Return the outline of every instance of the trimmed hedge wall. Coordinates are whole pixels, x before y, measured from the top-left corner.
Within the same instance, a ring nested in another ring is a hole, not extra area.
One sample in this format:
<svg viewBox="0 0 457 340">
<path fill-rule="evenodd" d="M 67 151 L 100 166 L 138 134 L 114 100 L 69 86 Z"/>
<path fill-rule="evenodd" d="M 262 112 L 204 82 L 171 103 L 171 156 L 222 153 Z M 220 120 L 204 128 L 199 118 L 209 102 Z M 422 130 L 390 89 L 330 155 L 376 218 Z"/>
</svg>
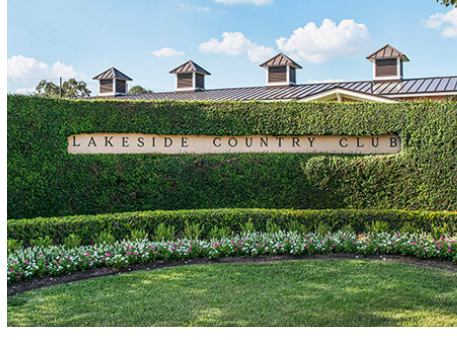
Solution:
<svg viewBox="0 0 457 340">
<path fill-rule="evenodd" d="M 349 225 L 357 232 L 363 232 L 373 222 L 379 221 L 388 223 L 391 230 L 397 231 L 408 225 L 409 232 L 413 230 L 453 235 L 457 234 L 457 212 L 435 212 L 391 210 L 276 210 L 254 209 L 213 209 L 204 210 L 151 211 L 85 216 L 79 216 L 14 220 L 8 221 L 8 238 L 19 240 L 28 245 L 31 240 L 41 237 L 49 236 L 56 244 L 61 243 L 66 237 L 72 233 L 80 237 L 87 244 L 94 240 L 97 234 L 103 231 L 108 231 L 119 240 L 129 237 L 131 230 L 136 229 L 147 231 L 151 235 L 155 235 L 158 224 L 163 223 L 168 227 L 174 226 L 177 236 L 181 235 L 187 224 L 197 224 L 202 231 L 201 236 L 206 237 L 214 227 L 232 231 L 236 233 L 241 231 L 242 226 L 248 222 L 252 223 L 254 228 L 259 231 L 266 231 L 272 222 L 284 230 L 297 226 L 305 233 L 316 229 L 321 225 L 326 225 L 334 231 Z"/>
<path fill-rule="evenodd" d="M 418 103 L 374 104 L 271 102 L 179 102 L 164 101 L 148 102 L 86 100 L 72 101 L 10 95 L 8 99 L 8 219 L 151 210 L 229 208 L 360 209 L 457 210 L 457 103 Z M 227 135 L 265 134 L 274 135 L 338 134 L 345 135 L 371 135 L 397 133 L 403 142 L 401 154 L 372 156 L 300 154 L 184 155 L 70 155 L 67 151 L 67 137 L 72 134 L 95 132 L 128 132 L 168 134 Z"/>
</svg>

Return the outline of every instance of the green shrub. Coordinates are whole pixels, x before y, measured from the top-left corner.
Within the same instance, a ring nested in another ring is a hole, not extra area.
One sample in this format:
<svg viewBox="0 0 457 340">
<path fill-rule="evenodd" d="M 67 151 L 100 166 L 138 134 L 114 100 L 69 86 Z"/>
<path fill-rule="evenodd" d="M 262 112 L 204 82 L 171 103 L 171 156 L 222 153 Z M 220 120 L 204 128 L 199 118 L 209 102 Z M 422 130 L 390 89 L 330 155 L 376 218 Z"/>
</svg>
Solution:
<svg viewBox="0 0 457 340">
<path fill-rule="evenodd" d="M 21 248 L 23 242 L 13 239 L 7 239 L 7 252 L 8 254 L 18 250 Z"/>
<path fill-rule="evenodd" d="M 285 229 L 289 231 L 293 231 L 305 233 L 311 230 L 311 229 L 309 226 L 307 227 L 295 220 L 292 220 L 285 223 L 285 228 L 281 228 L 284 229 Z"/>
<path fill-rule="evenodd" d="M 94 240 L 94 242 L 97 244 L 112 244 L 116 242 L 116 240 L 109 230 L 105 230 L 107 231 L 101 231 L 100 234 L 99 232 Z"/>
<path fill-rule="evenodd" d="M 81 237 L 72 233 L 68 236 L 64 238 L 64 244 L 67 249 L 71 249 L 79 247 L 81 245 L 82 241 Z"/>
<path fill-rule="evenodd" d="M 208 238 L 211 239 L 219 239 L 225 237 L 231 237 L 234 235 L 234 231 L 232 230 L 227 226 L 223 226 L 221 227 L 217 226 L 213 226 L 210 230 L 208 234 Z M 255 230 L 254 228 L 251 230 Z M 249 228 L 248 228 L 249 230 L 251 229 Z"/>
<path fill-rule="evenodd" d="M 159 223 L 156 228 L 155 231 L 154 235 L 154 239 L 159 241 L 164 240 L 169 241 L 167 240 L 171 240 L 175 238 L 175 227 L 173 226 L 166 226 L 165 223 Z"/>
<path fill-rule="evenodd" d="M 241 232 L 244 233 L 250 233 L 255 231 L 254 222 L 253 224 L 252 219 L 250 219 L 245 223 L 241 224 Z"/>
<path fill-rule="evenodd" d="M 9 95 L 7 104 L 8 182 L 8 215 L 10 219 L 109 213 L 145 210 L 207 209 L 220 208 L 329 209 L 392 209 L 450 211 L 457 210 L 457 155 L 455 141 L 457 137 L 457 102 L 443 103 L 413 103 L 401 102 L 393 104 L 362 103 L 358 104 L 275 102 L 201 102 L 158 101 L 154 102 L 109 100 L 75 101 Z M 72 155 L 67 152 L 69 135 L 96 132 L 136 132 L 145 134 L 232 135 L 266 134 L 275 136 L 314 135 L 378 135 L 396 133 L 401 138 L 402 153 L 393 155 L 259 154 L 190 155 L 126 155 Z"/>
<path fill-rule="evenodd" d="M 449 233 L 449 229 L 450 229 L 447 223 L 445 222 L 440 225 L 435 225 L 435 223 L 432 223 L 431 232 L 434 237 L 439 238 L 443 237 Z"/>
<path fill-rule="evenodd" d="M 351 233 L 355 232 L 354 231 L 354 230 L 350 224 L 346 224 L 348 225 L 343 226 L 341 229 L 342 232 Z"/>
<path fill-rule="evenodd" d="M 148 233 L 145 230 L 136 228 L 132 230 L 130 234 L 130 238 L 129 239 L 134 241 L 148 239 L 149 237 Z"/>
<path fill-rule="evenodd" d="M 266 232 L 270 234 L 273 234 L 278 232 L 282 229 L 280 225 L 273 220 L 272 219 L 268 219 L 266 222 L 265 229 Z"/>
<path fill-rule="evenodd" d="M 417 229 L 412 226 L 411 223 L 407 222 L 405 222 L 399 231 L 403 234 L 412 234 L 418 231 L 417 230 Z"/>
<path fill-rule="evenodd" d="M 377 221 L 372 221 L 371 224 L 367 224 L 366 230 L 370 233 L 380 233 L 392 231 L 392 230 L 389 223 L 385 221 L 381 221 L 375 220 Z"/>
<path fill-rule="evenodd" d="M 317 228 L 316 230 L 318 234 L 322 235 L 326 235 L 331 233 L 332 229 L 329 225 L 322 223 L 320 223 Z"/>
<path fill-rule="evenodd" d="M 185 221 L 185 225 L 183 233 L 183 236 L 188 239 L 196 240 L 200 238 L 201 234 L 203 229 L 199 223 L 190 223 L 187 221 Z"/>
<path fill-rule="evenodd" d="M 33 247 L 41 248 L 48 247 L 52 244 L 53 240 L 48 236 L 44 236 L 46 237 L 41 237 L 34 239 L 30 240 L 30 245 Z"/>
<path fill-rule="evenodd" d="M 304 229 L 296 230 L 305 233 L 316 229 L 321 224 L 330 226 L 333 232 L 349 225 L 358 233 L 362 233 L 374 221 L 384 221 L 390 225 L 391 230 L 399 230 L 406 222 L 417 231 L 430 233 L 439 228 L 441 234 L 457 235 L 457 213 L 451 212 L 406 211 L 398 210 L 278 210 L 256 209 L 216 209 L 210 210 L 152 211 L 98 215 L 89 215 L 54 218 L 42 218 L 15 220 L 7 220 L 7 237 L 23 241 L 25 246 L 30 244 L 30 240 L 46 235 L 56 243 L 61 244 L 64 238 L 72 233 L 81 237 L 83 244 L 90 244 L 96 241 L 97 234 L 104 231 L 109 231 L 118 241 L 129 237 L 132 229 L 141 229 L 158 239 L 172 239 L 177 235 L 183 235 L 186 226 L 196 224 L 201 232 L 200 237 L 206 238 L 214 227 L 227 229 L 239 234 L 241 227 L 251 221 L 256 231 L 268 231 L 287 228 L 294 221 Z"/>
</svg>

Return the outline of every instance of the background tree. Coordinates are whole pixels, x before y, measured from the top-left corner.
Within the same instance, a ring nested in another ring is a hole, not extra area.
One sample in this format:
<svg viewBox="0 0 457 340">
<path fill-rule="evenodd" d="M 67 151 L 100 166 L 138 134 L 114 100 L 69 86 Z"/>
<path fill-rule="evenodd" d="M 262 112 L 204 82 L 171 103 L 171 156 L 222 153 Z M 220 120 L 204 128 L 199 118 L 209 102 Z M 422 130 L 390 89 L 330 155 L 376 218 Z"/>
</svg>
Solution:
<svg viewBox="0 0 457 340">
<path fill-rule="evenodd" d="M 153 91 L 146 89 L 139 85 L 136 85 L 129 89 L 128 94 L 140 94 L 149 93 L 153 93 Z"/>
<path fill-rule="evenodd" d="M 441 5 L 445 5 L 447 7 L 451 6 L 455 6 L 457 9 L 457 0 L 437 0 L 435 1 L 441 4 Z"/>
<path fill-rule="evenodd" d="M 78 81 L 73 78 L 63 82 L 62 87 L 62 98 L 79 98 L 86 97 L 90 96 L 91 92 L 87 87 L 87 84 L 83 81 Z M 49 98 L 59 98 L 59 86 L 53 83 L 46 80 L 41 80 L 35 89 L 35 95 L 37 96 Z"/>
</svg>

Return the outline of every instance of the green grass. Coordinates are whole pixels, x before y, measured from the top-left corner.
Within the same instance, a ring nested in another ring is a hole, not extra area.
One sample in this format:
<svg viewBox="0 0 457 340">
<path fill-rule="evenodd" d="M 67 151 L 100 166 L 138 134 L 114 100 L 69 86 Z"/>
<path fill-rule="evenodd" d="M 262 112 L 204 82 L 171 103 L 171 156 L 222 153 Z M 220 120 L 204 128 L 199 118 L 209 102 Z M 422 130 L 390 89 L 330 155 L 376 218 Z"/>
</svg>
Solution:
<svg viewBox="0 0 457 340">
<path fill-rule="evenodd" d="M 188 266 L 138 272 L 94 279 L 32 291 L 8 298 L 8 326 L 15 326 L 457 326 L 457 273 L 397 263 L 378 261 L 334 261 L 295 261 L 260 264 L 217 264 Z"/>
</svg>

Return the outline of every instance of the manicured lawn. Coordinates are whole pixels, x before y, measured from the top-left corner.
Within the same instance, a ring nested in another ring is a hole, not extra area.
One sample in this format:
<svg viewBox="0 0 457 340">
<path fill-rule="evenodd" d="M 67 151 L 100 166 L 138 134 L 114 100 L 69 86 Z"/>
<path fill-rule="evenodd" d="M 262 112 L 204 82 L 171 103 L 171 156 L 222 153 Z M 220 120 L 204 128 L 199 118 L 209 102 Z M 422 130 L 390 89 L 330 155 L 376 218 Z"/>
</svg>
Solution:
<svg viewBox="0 0 457 340">
<path fill-rule="evenodd" d="M 295 261 L 260 264 L 218 264 L 178 267 L 99 278 L 32 291 L 8 298 L 8 326 L 15 326 L 457 326 L 457 273 L 383 261 Z"/>
</svg>

